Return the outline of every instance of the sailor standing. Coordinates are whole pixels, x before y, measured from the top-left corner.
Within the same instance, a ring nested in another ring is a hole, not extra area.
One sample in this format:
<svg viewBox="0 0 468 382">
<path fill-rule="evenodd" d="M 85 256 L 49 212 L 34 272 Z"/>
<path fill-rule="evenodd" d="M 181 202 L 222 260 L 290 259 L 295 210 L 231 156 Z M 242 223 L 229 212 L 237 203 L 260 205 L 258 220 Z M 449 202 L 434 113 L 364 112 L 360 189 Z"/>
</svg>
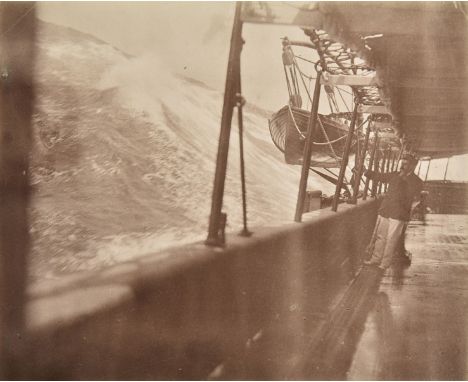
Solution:
<svg viewBox="0 0 468 382">
<path fill-rule="evenodd" d="M 413 155 L 405 154 L 401 161 L 400 170 L 387 173 L 383 173 L 371 171 L 366 171 L 365 175 L 371 179 L 389 184 L 387 192 L 380 207 L 377 220 L 371 240 L 367 250 L 372 257 L 363 264 L 377 266 L 383 270 L 389 267 L 398 249 L 399 242 L 404 231 L 405 225 L 410 219 L 411 210 L 413 203 L 419 196 L 422 190 L 423 182 L 414 172 L 418 161 Z"/>
</svg>

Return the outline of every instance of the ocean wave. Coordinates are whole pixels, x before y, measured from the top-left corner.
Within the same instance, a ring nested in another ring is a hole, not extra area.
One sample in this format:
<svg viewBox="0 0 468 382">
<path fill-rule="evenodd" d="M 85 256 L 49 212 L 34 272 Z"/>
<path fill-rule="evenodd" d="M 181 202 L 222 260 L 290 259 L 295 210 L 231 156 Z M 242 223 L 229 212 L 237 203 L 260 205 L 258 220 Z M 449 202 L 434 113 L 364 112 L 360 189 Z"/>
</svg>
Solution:
<svg viewBox="0 0 468 382">
<path fill-rule="evenodd" d="M 35 278 L 100 268 L 165 248 L 203 238 L 207 227 L 219 132 L 223 95 L 198 81 L 176 74 L 156 56 L 128 57 L 105 44 L 89 41 L 86 35 L 73 35 L 73 41 L 43 33 L 38 52 L 38 77 L 32 180 L 34 187 L 31 210 L 31 275 Z M 245 153 L 249 225 L 254 226 L 275 225 L 293 218 L 301 168 L 286 165 L 281 154 L 270 141 L 265 110 L 252 106 L 245 108 Z M 238 231 L 242 224 L 241 192 L 237 122 L 234 117 L 232 130 L 223 209 L 228 215 L 228 230 Z M 311 188 L 326 190 L 331 188 L 324 180 L 314 178 L 310 183 Z"/>
</svg>

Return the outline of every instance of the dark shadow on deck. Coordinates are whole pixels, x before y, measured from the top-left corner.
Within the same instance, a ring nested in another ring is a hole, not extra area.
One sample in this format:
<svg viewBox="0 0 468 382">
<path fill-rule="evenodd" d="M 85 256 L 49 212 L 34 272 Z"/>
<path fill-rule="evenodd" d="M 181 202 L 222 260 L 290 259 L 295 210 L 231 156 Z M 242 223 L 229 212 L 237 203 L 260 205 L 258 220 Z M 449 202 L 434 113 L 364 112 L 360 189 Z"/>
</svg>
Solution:
<svg viewBox="0 0 468 382">
<path fill-rule="evenodd" d="M 354 352 L 363 330 L 365 321 L 370 310 L 374 305 L 382 275 L 382 271 L 376 267 L 364 267 L 352 283 L 336 307 L 329 315 L 321 326 L 314 334 L 311 339 L 304 358 L 294 369 L 288 379 L 315 380 L 341 380 L 346 379 L 346 375 L 353 357 Z"/>
</svg>

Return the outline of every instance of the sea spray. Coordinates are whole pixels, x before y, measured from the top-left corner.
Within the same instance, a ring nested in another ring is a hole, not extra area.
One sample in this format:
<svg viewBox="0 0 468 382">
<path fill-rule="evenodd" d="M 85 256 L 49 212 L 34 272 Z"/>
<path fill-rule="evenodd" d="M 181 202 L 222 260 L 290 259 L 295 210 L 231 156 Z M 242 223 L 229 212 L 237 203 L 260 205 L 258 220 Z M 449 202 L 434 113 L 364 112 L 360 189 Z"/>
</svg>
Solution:
<svg viewBox="0 0 468 382">
<path fill-rule="evenodd" d="M 43 24 L 38 53 L 38 99 L 35 118 L 36 135 L 32 174 L 34 189 L 31 212 L 31 234 L 32 238 L 31 275 L 36 278 L 55 277 L 76 271 L 97 269 L 172 246 L 203 239 L 206 233 L 217 149 L 223 94 L 193 79 L 174 73 L 155 56 L 128 57 L 105 44 L 89 40 L 89 36 L 74 32 L 47 34 L 47 24 Z M 266 112 L 248 104 L 245 109 L 245 151 L 249 226 L 277 225 L 293 219 L 300 168 L 286 165 L 280 152 L 274 147 L 269 136 Z M 228 231 L 239 231 L 242 223 L 241 190 L 239 171 L 239 151 L 237 124 L 234 116 L 223 209 L 228 215 Z M 323 180 L 312 179 L 311 187 L 326 191 L 332 187 Z"/>
</svg>

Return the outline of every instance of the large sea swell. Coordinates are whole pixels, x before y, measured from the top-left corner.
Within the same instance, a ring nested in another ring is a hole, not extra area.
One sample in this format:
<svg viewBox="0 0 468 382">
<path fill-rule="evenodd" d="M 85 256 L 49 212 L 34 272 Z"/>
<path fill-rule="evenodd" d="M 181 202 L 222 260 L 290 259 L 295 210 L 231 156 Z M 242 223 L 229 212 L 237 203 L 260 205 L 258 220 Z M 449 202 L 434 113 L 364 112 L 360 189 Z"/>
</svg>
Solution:
<svg viewBox="0 0 468 382">
<path fill-rule="evenodd" d="M 34 118 L 34 146 L 31 176 L 33 190 L 30 214 L 32 243 L 30 259 L 31 279 L 56 278 L 76 271 L 93 270 L 157 251 L 172 246 L 204 239 L 208 222 L 223 94 L 194 79 L 174 73 L 154 55 L 133 58 L 94 37 L 66 28 L 40 22 L 36 70 L 36 110 Z M 270 139 L 267 120 L 270 113 L 248 104 L 245 109 L 245 152 L 249 223 L 250 227 L 280 224 L 293 219 L 300 168 L 286 165 Z M 237 124 L 234 117 L 223 210 L 228 214 L 228 231 L 240 230 L 242 221 L 241 194 Z M 313 178 L 313 187 L 329 193 L 332 187 L 324 181 Z"/>
</svg>

